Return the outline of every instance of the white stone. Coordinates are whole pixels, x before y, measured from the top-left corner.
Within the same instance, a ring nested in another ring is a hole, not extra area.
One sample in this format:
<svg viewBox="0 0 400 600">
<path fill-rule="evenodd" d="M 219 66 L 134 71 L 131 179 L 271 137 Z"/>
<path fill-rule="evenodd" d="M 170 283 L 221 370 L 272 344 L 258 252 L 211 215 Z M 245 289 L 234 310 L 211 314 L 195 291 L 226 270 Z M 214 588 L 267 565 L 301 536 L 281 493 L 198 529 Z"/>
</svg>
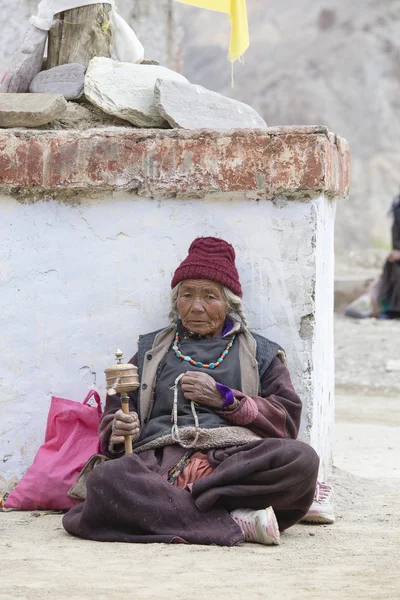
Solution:
<svg viewBox="0 0 400 600">
<path fill-rule="evenodd" d="M 333 277 L 333 220 L 335 203 L 322 196 L 312 201 L 300 197 L 298 201 L 259 201 L 230 193 L 185 200 L 140 197 L 121 192 L 105 193 L 75 202 L 57 199 L 23 203 L 10 196 L 0 196 L 1 215 L 0 224 L 0 332 L 0 379 L 1 383 L 0 456 L 4 457 L 1 468 L 0 489 L 25 472 L 43 440 L 48 409 L 52 394 L 82 402 L 96 375 L 98 388 L 104 400 L 104 368 L 113 363 L 115 350 L 120 347 L 128 359 L 135 353 L 138 334 L 160 328 L 167 323 L 171 276 L 195 237 L 211 235 L 224 238 L 235 246 L 245 306 L 251 328 L 281 344 L 286 351 L 293 382 L 304 403 L 301 438 L 312 443 L 321 456 L 321 477 L 327 476 L 330 468 L 334 400 L 333 375 L 332 293 Z"/>
<path fill-rule="evenodd" d="M 199 129 L 204 128 L 218 130 L 267 128 L 267 124 L 261 116 L 250 106 L 209 90 L 201 86 L 177 81 L 158 80 L 155 87 L 156 104 L 160 113 L 172 127 L 187 129 Z"/>
<path fill-rule="evenodd" d="M 166 120 L 160 115 L 155 102 L 154 90 L 157 79 L 179 81 L 188 83 L 187 79 L 181 75 L 164 67 L 153 65 L 140 65 L 128 63 L 120 63 L 107 58 L 96 57 L 89 64 L 85 79 L 85 94 L 88 100 L 108 114 L 124 119 L 138 127 L 168 127 Z"/>
</svg>

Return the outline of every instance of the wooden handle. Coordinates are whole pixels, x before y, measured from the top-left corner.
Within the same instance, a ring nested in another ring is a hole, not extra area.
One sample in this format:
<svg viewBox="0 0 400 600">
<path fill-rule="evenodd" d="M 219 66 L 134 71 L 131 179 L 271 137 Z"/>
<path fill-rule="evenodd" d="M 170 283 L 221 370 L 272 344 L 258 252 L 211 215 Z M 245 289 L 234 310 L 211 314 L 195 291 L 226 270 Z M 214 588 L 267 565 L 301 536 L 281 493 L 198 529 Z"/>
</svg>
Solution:
<svg viewBox="0 0 400 600">
<path fill-rule="evenodd" d="M 133 453 L 132 442 L 132 436 L 126 436 L 125 439 L 125 454 L 131 454 Z M 121 403 L 122 409 L 124 413 L 130 415 L 129 398 L 125 399 L 124 399 L 121 398 Z"/>
</svg>

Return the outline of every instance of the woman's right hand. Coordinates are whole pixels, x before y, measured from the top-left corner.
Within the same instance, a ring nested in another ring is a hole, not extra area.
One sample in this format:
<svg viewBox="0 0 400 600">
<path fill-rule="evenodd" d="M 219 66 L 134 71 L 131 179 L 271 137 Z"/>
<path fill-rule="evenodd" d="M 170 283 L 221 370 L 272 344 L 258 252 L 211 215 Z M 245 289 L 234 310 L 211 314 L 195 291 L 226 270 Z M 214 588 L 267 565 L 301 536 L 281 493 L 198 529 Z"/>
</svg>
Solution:
<svg viewBox="0 0 400 600">
<path fill-rule="evenodd" d="M 140 425 L 138 416 L 136 412 L 130 412 L 130 414 L 125 414 L 120 408 L 115 414 L 112 426 L 110 441 L 113 444 L 124 444 L 126 436 L 132 436 L 132 441 L 134 442 L 140 437 Z"/>
</svg>

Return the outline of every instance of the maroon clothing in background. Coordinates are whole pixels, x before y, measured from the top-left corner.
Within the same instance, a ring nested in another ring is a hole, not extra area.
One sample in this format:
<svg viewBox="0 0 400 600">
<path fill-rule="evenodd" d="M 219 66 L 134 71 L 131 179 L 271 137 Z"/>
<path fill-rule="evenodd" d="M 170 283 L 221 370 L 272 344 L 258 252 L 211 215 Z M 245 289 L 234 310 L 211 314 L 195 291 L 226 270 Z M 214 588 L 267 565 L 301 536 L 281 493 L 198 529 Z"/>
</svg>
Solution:
<svg viewBox="0 0 400 600">
<path fill-rule="evenodd" d="M 380 293 L 380 301 L 384 304 L 385 310 L 389 315 L 395 318 L 400 318 L 400 261 L 392 262 L 387 260 L 385 263 L 382 276 L 382 283 Z M 400 196 L 393 201 L 392 213 L 393 217 L 392 234 L 392 246 L 393 250 L 400 250 Z"/>
</svg>

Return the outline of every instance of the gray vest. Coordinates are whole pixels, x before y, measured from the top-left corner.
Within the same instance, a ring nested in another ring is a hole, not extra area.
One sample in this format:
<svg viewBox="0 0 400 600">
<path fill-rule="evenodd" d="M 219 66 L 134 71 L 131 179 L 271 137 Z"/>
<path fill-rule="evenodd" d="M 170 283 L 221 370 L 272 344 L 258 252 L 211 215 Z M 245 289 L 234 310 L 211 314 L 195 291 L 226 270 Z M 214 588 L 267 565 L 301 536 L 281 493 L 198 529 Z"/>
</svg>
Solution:
<svg viewBox="0 0 400 600">
<path fill-rule="evenodd" d="M 198 368 L 183 360 L 177 358 L 174 352 L 170 349 L 161 362 L 156 383 L 155 396 L 156 400 L 153 407 L 150 419 L 143 429 L 139 445 L 147 443 L 171 432 L 171 413 L 173 405 L 173 388 L 175 379 L 181 374 L 190 371 L 204 372 L 213 377 L 216 381 L 233 389 L 241 390 L 241 379 L 239 359 L 239 346 L 236 340 L 225 359 L 216 369 Z M 206 364 L 216 361 L 225 349 L 227 342 L 226 338 L 199 339 L 185 339 L 180 342 L 180 348 L 181 352 L 199 362 Z M 202 405 L 196 405 L 196 411 L 201 429 L 210 429 L 231 426 L 228 422 L 216 413 L 215 409 Z M 178 419 L 179 427 L 194 427 L 194 420 L 190 403 L 184 397 L 179 383 L 178 385 Z"/>
<path fill-rule="evenodd" d="M 261 392 L 261 381 L 265 375 L 271 363 L 278 353 L 283 351 L 279 345 L 260 335 L 250 331 L 251 336 L 256 340 L 256 360 L 258 364 L 259 384 L 259 392 Z M 146 353 L 152 349 L 157 334 L 164 330 L 163 329 L 139 336 L 138 352 L 137 354 L 139 381 L 142 381 L 142 372 Z M 140 387 L 138 393 L 138 411 L 140 415 Z M 234 345 L 238 345 L 240 342 L 240 334 L 238 334 Z M 158 368 L 157 378 L 159 376 L 162 365 L 162 361 Z"/>
</svg>

